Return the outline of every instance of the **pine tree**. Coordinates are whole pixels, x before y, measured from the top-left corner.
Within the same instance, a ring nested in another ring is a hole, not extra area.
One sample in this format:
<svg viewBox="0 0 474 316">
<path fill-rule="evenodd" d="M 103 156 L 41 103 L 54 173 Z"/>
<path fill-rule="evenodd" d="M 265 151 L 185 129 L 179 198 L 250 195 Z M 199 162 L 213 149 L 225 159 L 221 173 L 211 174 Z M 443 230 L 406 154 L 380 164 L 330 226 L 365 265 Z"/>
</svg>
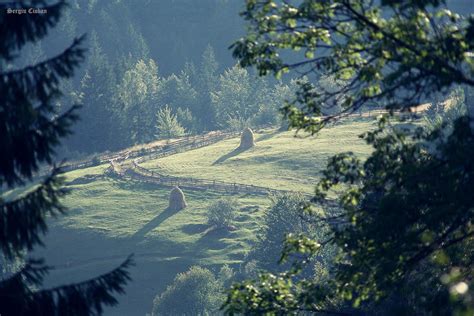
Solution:
<svg viewBox="0 0 474 316">
<path fill-rule="evenodd" d="M 73 15 L 72 8 L 70 7 L 63 12 L 63 15 L 60 24 L 58 25 L 58 29 L 63 35 L 67 40 L 73 40 L 77 32 L 77 23 Z"/>
<path fill-rule="evenodd" d="M 157 113 L 156 117 L 156 121 L 157 137 L 163 137 L 169 139 L 169 138 L 182 136 L 186 133 L 184 129 L 179 123 L 176 115 L 172 114 L 170 107 L 167 105 L 162 109 L 160 109 Z"/>
<path fill-rule="evenodd" d="M 211 103 L 215 116 L 217 126 L 227 128 L 229 124 L 238 121 L 243 122 L 248 121 L 254 117 L 257 113 L 260 105 L 269 102 L 270 90 L 266 79 L 260 77 L 256 78 L 245 69 L 235 64 L 235 66 L 226 70 L 219 78 L 219 84 L 216 90 L 211 93 Z"/>
<path fill-rule="evenodd" d="M 39 42 L 32 45 L 31 45 L 27 51 L 25 58 L 26 63 L 24 64 L 27 65 L 36 64 L 46 58 L 44 51 L 40 42 Z"/>
<path fill-rule="evenodd" d="M 202 80 L 202 84 L 207 91 L 212 91 L 216 89 L 218 84 L 217 72 L 218 72 L 219 65 L 216 59 L 213 47 L 209 44 L 204 51 L 202 55 L 200 67 L 201 76 Z"/>
<path fill-rule="evenodd" d="M 144 60 L 149 59 L 149 48 L 146 42 L 146 41 L 140 31 L 131 23 L 130 24 L 128 28 L 128 37 L 130 41 L 131 51 L 133 56 L 138 60 L 142 59 Z"/>
<path fill-rule="evenodd" d="M 204 126 L 208 129 L 213 129 L 217 127 L 215 113 L 214 109 L 211 104 L 211 93 L 217 89 L 219 83 L 218 72 L 219 65 L 215 58 L 214 50 L 211 45 L 208 45 L 202 55 L 196 84 L 199 95 L 199 102 L 200 106 L 198 111 L 195 113 L 200 121 L 202 126 Z"/>
<path fill-rule="evenodd" d="M 162 86 L 161 80 L 158 76 L 158 67 L 152 59 L 147 60 L 149 61 L 139 60 L 125 72 L 117 89 L 121 126 L 124 130 L 123 133 L 130 143 L 134 144 L 148 142 L 153 140 L 154 114 L 157 110 L 157 99 Z"/>
<path fill-rule="evenodd" d="M 20 50 L 28 43 L 35 43 L 45 37 L 50 29 L 56 26 L 66 5 L 63 0 L 53 5 L 46 1 L 25 1 L 0 4 L 0 117 L 0 189 L 9 190 L 29 184 L 40 166 L 51 165 L 55 148 L 59 145 L 61 138 L 69 134 L 72 123 L 77 119 L 77 105 L 62 113 L 57 113 L 53 102 L 61 95 L 59 85 L 62 79 L 72 78 L 75 69 L 84 60 L 83 37 L 74 40 L 71 46 L 56 56 L 31 66 L 16 70 L 8 70 L 3 66 L 14 60 Z M 7 278 L 0 280 L 0 315 L 80 315 L 101 314 L 105 305 L 114 305 L 118 302 L 113 295 L 124 291 L 124 286 L 130 278 L 126 268 L 132 263 L 129 257 L 119 268 L 99 277 L 75 284 L 70 284 L 49 289 L 41 289 L 43 278 L 51 270 L 42 260 L 28 259 L 20 270 Z M 63 214 L 66 210 L 59 200 L 68 192 L 62 187 L 61 169 L 54 167 L 52 173 L 23 195 L 7 200 L 0 194 L 0 252 L 9 260 L 42 244 L 42 237 L 47 231 L 46 217 Z M 18 9 L 26 6 L 43 7 L 47 9 L 48 14 L 23 15 L 7 14 L 7 8 Z"/>
<path fill-rule="evenodd" d="M 83 105 L 81 112 L 81 121 L 76 124 L 74 128 L 75 133 L 67 142 L 71 150 L 90 153 L 103 151 L 107 149 L 116 148 L 112 135 L 118 129 L 114 123 L 114 119 L 117 115 L 112 109 L 114 95 L 116 87 L 116 80 L 111 66 L 102 50 L 97 33 L 93 30 L 90 34 L 88 63 L 87 64 L 85 73 L 81 80 L 79 96 Z M 87 142 L 83 142 L 86 138 Z"/>
</svg>

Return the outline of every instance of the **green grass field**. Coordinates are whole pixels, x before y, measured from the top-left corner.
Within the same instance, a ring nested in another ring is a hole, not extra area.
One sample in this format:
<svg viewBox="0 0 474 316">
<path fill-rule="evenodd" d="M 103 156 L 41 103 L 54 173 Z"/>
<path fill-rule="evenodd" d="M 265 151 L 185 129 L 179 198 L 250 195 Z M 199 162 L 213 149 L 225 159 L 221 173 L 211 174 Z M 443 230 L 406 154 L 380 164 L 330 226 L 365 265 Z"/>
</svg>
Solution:
<svg viewBox="0 0 474 316">
<path fill-rule="evenodd" d="M 155 251 L 163 258 L 186 255 L 195 256 L 194 250 L 199 250 L 199 257 L 213 263 L 219 263 L 234 262 L 242 257 L 244 251 L 248 249 L 261 212 L 255 211 L 268 205 L 268 198 L 261 196 L 238 196 L 241 209 L 237 217 L 237 230 L 219 238 L 219 245 L 207 248 L 205 244 L 207 238 L 211 243 L 213 238 L 208 238 L 205 213 L 209 204 L 222 196 L 213 192 L 185 191 L 188 207 L 176 213 L 167 212 L 169 189 L 155 185 L 104 178 L 100 178 L 90 183 L 68 186 L 74 191 L 66 200 L 65 204 L 70 208 L 69 215 L 60 220 L 60 225 L 65 228 L 85 230 L 90 230 L 100 234 L 107 238 L 120 239 L 124 242 L 131 242 L 141 247 L 146 244 L 147 251 Z M 159 248 L 163 242 L 174 245 L 181 251 L 170 253 Z M 155 250 L 154 241 L 159 244 Z"/>
<path fill-rule="evenodd" d="M 226 140 L 210 146 L 143 163 L 143 167 L 170 175 L 199 178 L 263 186 L 276 189 L 290 190 L 311 193 L 320 172 L 326 165 L 328 158 L 339 152 L 351 151 L 362 156 L 366 156 L 370 148 L 357 136 L 374 126 L 372 121 L 356 121 L 349 124 L 341 124 L 323 129 L 319 135 L 313 137 L 295 136 L 295 132 L 280 132 L 273 130 L 255 135 L 256 146 L 244 152 L 233 152 L 239 145 L 239 138 Z"/>
<path fill-rule="evenodd" d="M 68 215 L 54 220 L 51 231 L 46 238 L 47 247 L 37 253 L 48 258 L 48 264 L 56 265 L 58 269 L 52 277 L 50 284 L 54 285 L 56 280 L 79 280 L 110 270 L 130 253 L 135 253 L 137 265 L 132 272 L 133 282 L 118 308 L 110 310 L 111 315 L 133 314 L 142 315 L 150 311 L 153 297 L 164 289 L 178 272 L 182 272 L 192 264 L 204 265 L 211 268 L 224 264 L 235 264 L 241 261 L 254 244 L 264 210 L 271 204 L 270 198 L 266 196 L 248 195 L 233 196 L 241 203 L 234 225 L 238 228 L 233 231 L 213 231 L 206 223 L 206 212 L 210 203 L 222 197 L 220 192 L 184 190 L 189 207 L 176 213 L 166 211 L 170 189 L 165 187 L 109 177 L 105 173 L 107 165 L 96 167 L 77 170 L 65 174 L 71 193 L 64 202 L 69 209 Z M 357 136 L 374 127 L 374 122 L 366 120 L 342 123 L 328 127 L 315 137 L 295 138 L 293 132 L 279 132 L 272 130 L 256 134 L 256 147 L 240 153 L 231 153 L 239 144 L 239 138 L 227 140 L 202 148 L 143 163 L 144 167 L 155 169 L 170 175 L 220 180 L 310 193 L 329 157 L 339 152 L 352 151 L 365 157 L 371 150 Z"/>
</svg>

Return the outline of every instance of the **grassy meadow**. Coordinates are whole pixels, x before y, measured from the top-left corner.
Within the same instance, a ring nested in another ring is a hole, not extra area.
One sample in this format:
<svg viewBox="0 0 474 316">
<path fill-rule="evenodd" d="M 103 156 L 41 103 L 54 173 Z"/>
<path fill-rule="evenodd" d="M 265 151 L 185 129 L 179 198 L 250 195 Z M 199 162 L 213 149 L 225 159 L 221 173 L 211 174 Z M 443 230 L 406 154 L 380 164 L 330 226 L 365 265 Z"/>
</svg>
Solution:
<svg viewBox="0 0 474 316">
<path fill-rule="evenodd" d="M 71 194 L 66 197 L 64 203 L 69 209 L 68 214 L 53 220 L 51 231 L 46 237 L 46 248 L 37 251 L 48 258 L 48 263 L 58 267 L 47 283 L 55 286 L 55 280 L 79 280 L 108 271 L 121 262 L 128 255 L 134 252 L 137 265 L 132 271 L 133 282 L 118 307 L 110 310 L 111 316 L 134 313 L 142 315 L 150 311 L 154 296 L 164 290 L 177 273 L 185 271 L 189 266 L 197 264 L 216 270 L 223 264 L 238 264 L 255 242 L 264 210 L 272 203 L 268 196 L 248 195 L 234 196 L 240 204 L 233 231 L 216 231 L 206 224 L 206 214 L 209 204 L 223 196 L 220 192 L 184 190 L 188 207 L 176 213 L 167 211 L 170 188 L 110 177 L 106 173 L 107 165 L 72 171 L 65 175 Z M 374 127 L 374 121 L 364 120 L 360 121 L 347 121 L 328 127 L 315 137 L 295 137 L 294 132 L 279 132 L 275 130 L 266 130 L 255 134 L 256 147 L 243 152 L 233 151 L 239 144 L 239 138 L 225 140 L 209 146 L 146 162 L 141 165 L 171 175 L 232 182 L 310 193 L 329 157 L 339 152 L 350 151 L 366 156 L 370 150 L 357 136 Z"/>
<path fill-rule="evenodd" d="M 368 155 L 370 148 L 357 136 L 374 126 L 374 121 L 352 121 L 325 128 L 318 135 L 311 137 L 301 133 L 295 137 L 295 132 L 279 132 L 275 130 L 267 130 L 260 133 L 255 133 L 256 146 L 248 150 L 241 152 L 235 150 L 239 145 L 240 140 L 236 138 L 223 141 L 210 146 L 146 162 L 140 165 L 146 168 L 170 175 L 223 181 L 262 186 L 275 189 L 290 190 L 309 193 L 313 193 L 313 187 L 318 178 L 320 172 L 326 165 L 328 158 L 339 152 L 351 151 L 362 156 Z"/>
</svg>

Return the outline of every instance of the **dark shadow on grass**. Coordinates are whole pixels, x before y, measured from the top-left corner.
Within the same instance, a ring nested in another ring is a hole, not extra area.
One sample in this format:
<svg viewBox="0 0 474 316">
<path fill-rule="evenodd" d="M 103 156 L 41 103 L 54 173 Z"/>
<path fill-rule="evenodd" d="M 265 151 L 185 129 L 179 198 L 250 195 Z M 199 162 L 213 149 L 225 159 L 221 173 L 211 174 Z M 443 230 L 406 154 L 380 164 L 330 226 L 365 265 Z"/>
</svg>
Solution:
<svg viewBox="0 0 474 316">
<path fill-rule="evenodd" d="M 239 147 L 232 151 L 222 156 L 215 161 L 212 165 L 216 165 L 222 163 L 228 159 L 232 158 L 233 157 L 238 155 L 247 150 L 248 149 L 243 149 Z"/>
<path fill-rule="evenodd" d="M 160 189 L 164 189 L 169 190 L 170 186 L 163 185 L 158 183 L 152 183 L 131 179 L 115 179 L 109 178 L 113 187 L 123 190 L 139 192 L 140 191 L 144 192 L 155 191 Z"/>
<path fill-rule="evenodd" d="M 198 243 L 203 249 L 216 250 L 220 250 L 225 248 L 229 245 L 227 243 L 221 240 L 221 238 L 229 237 L 231 232 L 224 228 L 219 228 L 210 226 L 212 227 L 208 227 L 201 238 L 199 239 Z"/>
<path fill-rule="evenodd" d="M 188 224 L 182 227 L 182 231 L 187 234 L 198 234 L 203 232 L 210 226 L 207 224 Z"/>
<path fill-rule="evenodd" d="M 145 225 L 132 236 L 132 239 L 142 239 L 146 234 L 152 230 L 157 227 L 167 219 L 175 214 L 179 212 L 180 211 L 173 210 L 169 208 L 166 208 L 165 210 Z"/>
<path fill-rule="evenodd" d="M 253 217 L 251 215 L 247 214 L 241 214 L 237 216 L 236 216 L 235 220 L 239 222 L 245 222 L 253 219 Z"/>
</svg>

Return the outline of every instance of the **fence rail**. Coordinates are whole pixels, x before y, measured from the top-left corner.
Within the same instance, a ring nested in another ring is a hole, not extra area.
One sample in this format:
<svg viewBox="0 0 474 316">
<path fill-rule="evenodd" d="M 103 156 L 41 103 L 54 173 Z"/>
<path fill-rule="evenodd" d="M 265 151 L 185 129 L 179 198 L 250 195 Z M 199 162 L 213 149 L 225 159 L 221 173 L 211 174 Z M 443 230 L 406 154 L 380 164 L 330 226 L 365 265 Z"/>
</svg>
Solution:
<svg viewBox="0 0 474 316">
<path fill-rule="evenodd" d="M 106 163 L 110 163 L 110 170 L 118 176 L 166 186 L 177 186 L 197 190 L 209 190 L 228 193 L 246 193 L 263 195 L 281 193 L 296 193 L 295 191 L 274 189 L 260 186 L 237 183 L 232 183 L 216 180 L 211 180 L 194 178 L 178 177 L 167 175 L 139 166 L 139 164 L 147 161 L 165 157 L 182 152 L 207 146 L 223 140 L 239 136 L 241 132 L 211 132 L 203 135 L 191 136 L 185 137 L 147 148 L 142 148 L 138 150 L 127 150 L 114 153 L 101 155 L 89 160 L 67 164 L 62 166 L 63 171 L 68 171 L 100 165 Z M 373 110 L 368 112 L 349 114 L 344 118 L 370 117 L 388 113 L 386 110 Z"/>
<path fill-rule="evenodd" d="M 202 135 L 184 137 L 176 140 L 170 141 L 169 143 L 156 145 L 148 148 L 142 148 L 138 150 L 123 150 L 118 152 L 103 154 L 95 157 L 69 163 L 62 165 L 62 169 L 66 172 L 78 169 L 92 167 L 108 163 L 113 160 L 117 161 L 140 157 L 144 156 L 148 156 L 152 159 L 161 158 L 163 153 L 169 147 L 175 148 L 180 146 L 182 151 L 197 148 L 191 145 L 195 142 L 205 144 L 205 140 L 209 140 L 208 144 L 212 144 L 216 139 L 221 140 L 237 136 L 241 133 L 235 132 L 225 132 L 215 131 Z M 369 110 L 371 111 L 349 114 L 342 119 L 362 117 L 372 117 L 388 113 L 388 110 Z M 37 176 L 43 176 L 49 174 L 52 168 L 48 168 L 38 172 Z M 398 115 L 405 115 L 405 112 L 393 112 Z M 418 111 L 413 112 L 418 114 Z M 177 153 L 177 151 L 172 153 Z"/>
<path fill-rule="evenodd" d="M 128 169 L 127 175 L 135 179 L 167 186 L 178 186 L 183 188 L 187 188 L 199 190 L 209 190 L 228 193 L 244 193 L 262 195 L 281 193 L 296 193 L 296 191 L 271 189 L 266 187 L 260 186 L 237 183 L 233 183 L 217 180 L 200 179 L 196 178 L 180 177 L 176 177 L 162 174 L 145 168 L 138 165 L 133 160 L 132 164 L 132 168 Z"/>
<path fill-rule="evenodd" d="M 196 178 L 178 177 L 168 175 L 142 167 L 139 164 L 147 161 L 166 157 L 181 152 L 207 146 L 222 140 L 235 137 L 241 133 L 218 133 L 210 135 L 205 135 L 201 137 L 196 137 L 191 140 L 187 139 L 183 139 L 169 144 L 151 153 L 132 159 L 131 163 L 124 163 L 130 156 L 116 160 L 120 165 L 115 164 L 111 159 L 112 170 L 119 176 L 149 183 L 152 183 L 170 187 L 177 186 L 194 190 L 209 190 L 226 193 L 242 193 L 262 195 L 288 193 L 298 193 L 309 197 L 313 196 L 296 191 L 276 189 L 260 186 L 237 183 L 233 183 L 217 180 L 212 180 Z M 367 113 L 353 114 L 346 116 L 346 118 L 354 118 L 358 117 L 377 116 L 388 112 L 384 110 L 375 110 Z M 327 205 L 335 205 L 334 200 L 327 200 Z"/>
<path fill-rule="evenodd" d="M 238 132 L 230 132 L 226 133 L 219 133 L 197 137 L 189 140 L 185 139 L 168 144 L 164 146 L 158 150 L 147 154 L 143 154 L 139 157 L 133 160 L 134 162 L 139 163 L 164 157 L 182 152 L 207 146 L 218 142 L 227 139 L 236 137 L 241 134 Z"/>
<path fill-rule="evenodd" d="M 148 148 L 143 148 L 139 150 L 127 150 L 114 153 L 105 154 L 89 159 L 63 164 L 61 167 L 64 172 L 68 172 L 74 170 L 92 167 L 108 163 L 112 161 L 123 161 L 129 159 L 148 156 L 152 159 L 160 158 L 163 153 L 169 153 L 170 154 L 177 153 L 181 150 L 188 150 L 199 147 L 193 147 L 193 144 L 211 144 L 218 141 L 238 136 L 241 133 L 233 132 L 211 132 L 203 135 L 191 136 L 185 137 Z M 52 168 L 50 168 L 41 170 L 36 176 L 45 176 L 51 172 Z"/>
<path fill-rule="evenodd" d="M 191 141 L 182 140 L 163 147 L 161 151 L 148 154 L 134 159 L 129 163 L 124 162 L 131 157 L 122 157 L 119 159 L 114 159 L 110 161 L 113 172 L 122 177 L 126 177 L 146 182 L 158 184 L 166 186 L 181 186 L 179 187 L 199 190 L 209 190 L 228 193 L 245 193 L 263 195 L 287 192 L 295 193 L 294 191 L 284 190 L 278 190 L 260 186 L 226 182 L 217 180 L 212 180 L 171 176 L 147 169 L 139 165 L 139 163 L 168 156 L 184 151 L 190 150 L 207 146 L 222 140 L 238 136 L 241 133 L 223 133 L 204 137 L 196 138 Z"/>
</svg>

